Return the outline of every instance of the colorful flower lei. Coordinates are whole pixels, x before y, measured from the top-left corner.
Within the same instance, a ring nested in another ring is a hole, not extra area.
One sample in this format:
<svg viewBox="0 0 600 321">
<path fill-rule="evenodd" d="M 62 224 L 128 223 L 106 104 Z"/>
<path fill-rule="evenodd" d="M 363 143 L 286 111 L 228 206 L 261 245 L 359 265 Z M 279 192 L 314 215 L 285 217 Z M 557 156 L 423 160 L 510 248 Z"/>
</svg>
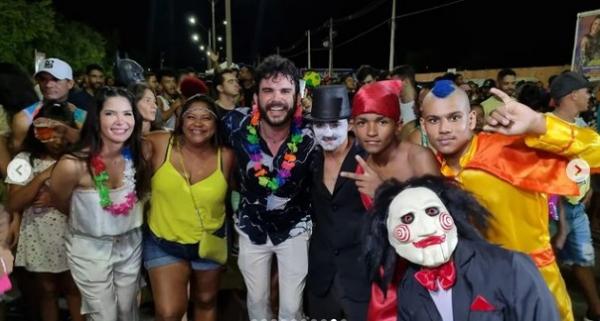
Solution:
<svg viewBox="0 0 600 321">
<path fill-rule="evenodd" d="M 303 140 L 301 129 L 302 119 L 302 108 L 296 108 L 293 119 L 291 131 L 291 136 L 290 140 L 287 144 L 288 150 L 285 154 L 282 162 L 276 176 L 272 177 L 267 176 L 268 172 L 262 162 L 262 153 L 259 142 L 258 131 L 258 127 L 260 119 L 260 115 L 257 104 L 252 107 L 252 116 L 249 125 L 246 127 L 248 131 L 247 138 L 247 142 L 246 146 L 250 154 L 250 158 L 255 172 L 254 176 L 258 178 L 259 185 L 269 188 L 273 193 L 280 187 L 285 184 L 286 180 L 291 176 L 291 172 L 296 164 L 296 156 L 295 154 L 298 150 L 298 146 Z"/>
<path fill-rule="evenodd" d="M 118 204 L 114 204 L 110 197 L 107 182 L 109 178 L 108 172 L 106 170 L 106 166 L 99 154 L 95 155 L 91 158 L 91 165 L 93 173 L 93 179 L 100 198 L 100 204 L 103 208 L 105 210 L 116 216 L 121 215 L 127 215 L 135 205 L 137 201 L 137 196 L 135 192 L 135 170 L 133 167 L 131 152 L 129 148 L 124 148 L 122 151 L 122 155 L 125 161 L 125 169 L 124 180 L 131 190 L 125 195 L 125 200 Z"/>
</svg>

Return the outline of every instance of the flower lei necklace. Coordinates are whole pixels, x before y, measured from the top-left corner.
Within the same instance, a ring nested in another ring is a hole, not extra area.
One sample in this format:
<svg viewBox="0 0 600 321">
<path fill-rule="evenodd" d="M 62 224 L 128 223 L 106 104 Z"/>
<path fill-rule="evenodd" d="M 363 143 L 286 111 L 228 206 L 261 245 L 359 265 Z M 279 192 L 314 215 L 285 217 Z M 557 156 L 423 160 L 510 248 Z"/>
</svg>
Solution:
<svg viewBox="0 0 600 321">
<path fill-rule="evenodd" d="M 91 164 L 93 172 L 93 179 L 100 198 L 100 204 L 104 210 L 105 210 L 116 216 L 129 214 L 137 201 L 137 196 L 135 192 L 135 171 L 132 160 L 131 151 L 129 148 L 124 148 L 121 153 L 125 161 L 125 170 L 123 180 L 125 185 L 129 191 L 126 195 L 124 200 L 120 203 L 114 204 L 110 197 L 107 182 L 109 178 L 108 172 L 106 170 L 106 165 L 99 154 L 93 156 L 91 160 Z"/>
<path fill-rule="evenodd" d="M 257 104 L 252 107 L 252 116 L 249 125 L 246 127 L 248 131 L 247 138 L 247 142 L 246 146 L 250 154 L 250 159 L 252 163 L 259 185 L 267 188 L 274 192 L 286 182 L 291 175 L 291 171 L 295 167 L 296 157 L 295 153 L 298 151 L 298 145 L 304 140 L 301 132 L 302 112 L 302 108 L 296 108 L 293 119 L 290 141 L 287 143 L 288 151 L 284 154 L 284 159 L 275 177 L 267 177 L 268 171 L 262 163 L 262 153 L 259 142 L 258 131 L 258 127 L 260 119 L 260 115 Z"/>
</svg>

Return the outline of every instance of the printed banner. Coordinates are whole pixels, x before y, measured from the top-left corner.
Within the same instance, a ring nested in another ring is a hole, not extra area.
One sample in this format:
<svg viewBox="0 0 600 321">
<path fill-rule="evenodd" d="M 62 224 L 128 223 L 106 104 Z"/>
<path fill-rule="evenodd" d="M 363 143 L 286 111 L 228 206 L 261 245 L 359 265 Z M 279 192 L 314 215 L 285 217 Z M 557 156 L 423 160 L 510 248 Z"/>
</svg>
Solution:
<svg viewBox="0 0 600 321">
<path fill-rule="evenodd" d="M 600 80 L 600 9 L 597 10 L 579 13 L 577 16 L 575 39 L 572 61 L 572 70 L 580 72 L 592 80 Z"/>
</svg>

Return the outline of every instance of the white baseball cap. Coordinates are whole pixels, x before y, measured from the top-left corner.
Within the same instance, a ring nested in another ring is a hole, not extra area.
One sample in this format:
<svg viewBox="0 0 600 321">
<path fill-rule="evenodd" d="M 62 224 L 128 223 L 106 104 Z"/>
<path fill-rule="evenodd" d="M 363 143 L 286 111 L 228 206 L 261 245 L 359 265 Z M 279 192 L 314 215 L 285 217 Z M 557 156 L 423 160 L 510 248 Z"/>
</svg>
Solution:
<svg viewBox="0 0 600 321">
<path fill-rule="evenodd" d="M 72 69 L 69 64 L 59 59 L 55 58 L 49 58 L 43 60 L 39 63 L 37 72 L 33 75 L 35 77 L 42 72 L 46 72 L 50 74 L 56 78 L 60 80 L 66 79 L 73 80 L 73 74 Z"/>
</svg>

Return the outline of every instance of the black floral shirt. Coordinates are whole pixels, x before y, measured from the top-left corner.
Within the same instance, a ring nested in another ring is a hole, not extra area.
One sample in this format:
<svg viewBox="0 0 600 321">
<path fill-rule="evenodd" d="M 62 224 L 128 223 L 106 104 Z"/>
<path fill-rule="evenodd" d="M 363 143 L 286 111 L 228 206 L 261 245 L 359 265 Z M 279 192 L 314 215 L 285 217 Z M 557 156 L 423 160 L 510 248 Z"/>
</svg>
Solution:
<svg viewBox="0 0 600 321">
<path fill-rule="evenodd" d="M 253 244 L 265 244 L 268 237 L 275 246 L 288 239 L 312 230 L 310 196 L 309 187 L 311 183 L 311 166 L 315 144 L 311 130 L 307 128 L 302 129 L 303 140 L 298 145 L 298 150 L 295 154 L 296 162 L 290 176 L 283 185 L 273 192 L 269 188 L 259 185 L 250 157 L 247 140 L 248 132 L 247 128 L 251 118 L 250 108 L 237 108 L 226 115 L 223 119 L 224 135 L 226 143 L 233 148 L 238 165 L 235 174 L 239 186 L 240 198 L 239 208 L 234 217 L 237 229 L 248 235 Z M 282 162 L 285 154 L 288 150 L 287 143 L 283 143 L 276 155 L 271 154 L 265 141 L 259 137 L 263 165 L 269 169 L 268 177 L 274 177 Z"/>
</svg>

